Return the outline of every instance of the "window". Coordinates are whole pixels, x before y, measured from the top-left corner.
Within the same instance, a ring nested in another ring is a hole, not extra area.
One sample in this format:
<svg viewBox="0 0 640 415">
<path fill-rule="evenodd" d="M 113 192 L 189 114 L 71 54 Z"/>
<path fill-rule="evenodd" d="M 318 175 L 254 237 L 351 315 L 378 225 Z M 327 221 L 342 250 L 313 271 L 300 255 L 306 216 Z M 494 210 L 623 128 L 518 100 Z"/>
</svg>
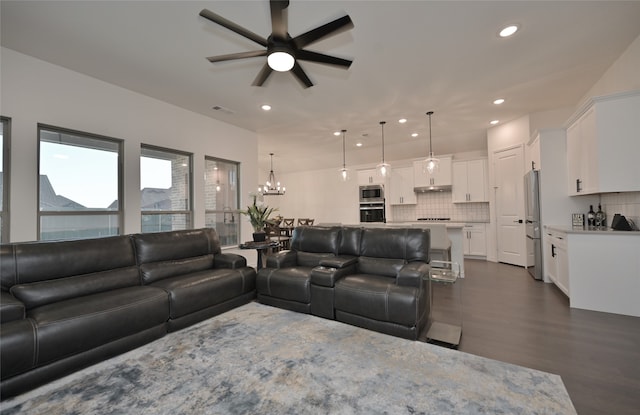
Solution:
<svg viewBox="0 0 640 415">
<path fill-rule="evenodd" d="M 143 145 L 141 149 L 140 171 L 141 191 L 141 228 L 143 233 L 188 229 L 192 227 L 192 206 L 191 195 L 192 183 L 191 154 Z"/>
<path fill-rule="evenodd" d="M 239 240 L 240 222 L 238 181 L 239 163 L 210 157 L 205 157 L 205 226 L 210 227 L 215 229 L 219 237 L 222 246 L 239 245 Z"/>
<path fill-rule="evenodd" d="M 89 134 L 39 125 L 39 240 L 80 239 L 118 235 L 122 227 L 123 216 L 121 208 L 122 192 L 122 141 Z"/>
<path fill-rule="evenodd" d="M 9 243 L 9 184 L 10 158 L 10 119 L 4 117 L 0 117 L 0 242 L 5 243 Z"/>
</svg>

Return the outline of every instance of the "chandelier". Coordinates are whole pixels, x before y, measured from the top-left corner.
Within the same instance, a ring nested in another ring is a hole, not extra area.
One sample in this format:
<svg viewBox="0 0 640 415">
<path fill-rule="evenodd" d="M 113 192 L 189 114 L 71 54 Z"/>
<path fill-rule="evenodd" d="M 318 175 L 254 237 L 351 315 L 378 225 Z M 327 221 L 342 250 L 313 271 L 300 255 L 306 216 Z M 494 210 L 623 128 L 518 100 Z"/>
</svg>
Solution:
<svg viewBox="0 0 640 415">
<path fill-rule="evenodd" d="M 274 153 L 270 153 L 271 161 L 271 168 L 268 179 L 264 185 L 260 189 L 259 187 L 260 192 L 264 195 L 284 195 L 286 191 L 285 187 L 281 183 L 276 180 L 275 175 L 273 169 L 273 157 Z"/>
</svg>

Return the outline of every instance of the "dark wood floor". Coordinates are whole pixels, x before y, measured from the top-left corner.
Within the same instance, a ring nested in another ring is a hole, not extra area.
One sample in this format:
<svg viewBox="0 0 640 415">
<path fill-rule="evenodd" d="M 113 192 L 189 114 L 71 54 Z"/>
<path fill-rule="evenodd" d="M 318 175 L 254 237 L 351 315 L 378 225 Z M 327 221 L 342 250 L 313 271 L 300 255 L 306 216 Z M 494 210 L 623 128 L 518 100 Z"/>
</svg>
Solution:
<svg viewBox="0 0 640 415">
<path fill-rule="evenodd" d="M 522 268 L 508 265 L 476 260 L 465 260 L 465 278 L 452 286 L 434 286 L 434 317 L 446 320 L 454 311 L 452 299 L 458 298 L 456 289 L 461 290 L 463 306 L 463 329 L 459 350 L 473 354 L 560 375 L 579 415 L 624 414 L 640 414 L 640 318 L 569 308 L 569 299 L 554 285 L 536 281 Z"/>
</svg>

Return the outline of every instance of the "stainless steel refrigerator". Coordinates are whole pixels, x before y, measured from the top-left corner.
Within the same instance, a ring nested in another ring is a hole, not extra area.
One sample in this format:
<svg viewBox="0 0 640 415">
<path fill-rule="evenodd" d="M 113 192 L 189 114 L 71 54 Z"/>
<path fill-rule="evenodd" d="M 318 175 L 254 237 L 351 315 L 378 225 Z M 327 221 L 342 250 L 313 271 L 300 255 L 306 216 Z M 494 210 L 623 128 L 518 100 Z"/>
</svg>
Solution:
<svg viewBox="0 0 640 415">
<path fill-rule="evenodd" d="M 533 257 L 533 261 L 528 261 L 527 270 L 535 280 L 543 280 L 542 247 L 540 213 L 539 182 L 539 170 L 531 170 L 524 175 L 525 203 L 525 217 L 527 244 L 528 252 L 532 252 Z"/>
</svg>

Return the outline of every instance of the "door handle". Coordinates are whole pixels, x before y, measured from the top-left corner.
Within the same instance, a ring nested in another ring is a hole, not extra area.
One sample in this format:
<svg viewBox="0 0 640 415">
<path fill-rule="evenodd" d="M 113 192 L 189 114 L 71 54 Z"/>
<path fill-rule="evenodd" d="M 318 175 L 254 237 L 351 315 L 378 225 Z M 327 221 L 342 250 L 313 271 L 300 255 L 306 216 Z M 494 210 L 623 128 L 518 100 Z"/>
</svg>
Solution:
<svg viewBox="0 0 640 415">
<path fill-rule="evenodd" d="M 522 224 L 523 222 L 523 220 L 521 219 L 517 220 L 515 220 L 512 222 L 517 223 L 518 223 Z"/>
<path fill-rule="evenodd" d="M 555 257 L 556 256 L 555 249 L 556 248 L 554 244 L 552 244 L 551 247 L 551 253 L 552 257 Z"/>
</svg>

